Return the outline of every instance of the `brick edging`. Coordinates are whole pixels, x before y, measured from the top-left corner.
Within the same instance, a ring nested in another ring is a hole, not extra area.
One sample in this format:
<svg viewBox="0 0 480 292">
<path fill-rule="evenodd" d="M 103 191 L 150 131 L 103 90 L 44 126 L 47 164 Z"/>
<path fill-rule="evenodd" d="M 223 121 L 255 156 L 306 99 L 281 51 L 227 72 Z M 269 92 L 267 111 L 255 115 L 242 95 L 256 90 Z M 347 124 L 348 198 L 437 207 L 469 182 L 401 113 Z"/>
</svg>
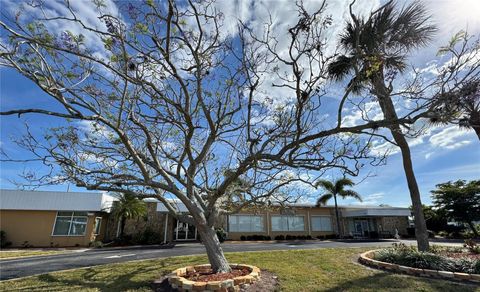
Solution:
<svg viewBox="0 0 480 292">
<path fill-rule="evenodd" d="M 435 278 L 451 280 L 455 280 L 463 282 L 473 282 L 479 285 L 480 281 L 480 274 L 474 274 L 455 272 L 444 271 L 425 269 L 414 268 L 406 266 L 384 262 L 373 259 L 375 252 L 380 250 L 371 250 L 361 254 L 358 260 L 360 263 L 368 266 L 373 268 L 408 274 L 409 275 Z"/>
<path fill-rule="evenodd" d="M 183 277 L 187 272 L 205 269 L 210 269 L 210 264 L 190 266 L 177 269 L 167 276 L 171 286 L 181 291 L 239 291 L 240 285 L 254 283 L 260 276 L 260 269 L 254 266 L 242 264 L 230 264 L 230 268 L 246 268 L 252 271 L 248 275 L 236 277 L 235 278 L 221 281 L 215 281 L 201 282 L 189 280 Z"/>
</svg>

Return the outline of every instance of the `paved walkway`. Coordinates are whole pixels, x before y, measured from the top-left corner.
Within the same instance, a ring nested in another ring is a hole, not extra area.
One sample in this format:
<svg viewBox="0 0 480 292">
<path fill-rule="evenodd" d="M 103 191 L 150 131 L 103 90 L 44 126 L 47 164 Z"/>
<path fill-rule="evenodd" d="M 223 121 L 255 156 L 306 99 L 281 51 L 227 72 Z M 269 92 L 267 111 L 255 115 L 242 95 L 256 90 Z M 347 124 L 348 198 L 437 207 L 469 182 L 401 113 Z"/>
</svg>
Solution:
<svg viewBox="0 0 480 292">
<path fill-rule="evenodd" d="M 198 243 L 181 243 L 170 249 L 163 249 L 153 246 L 144 246 L 140 247 L 92 249 L 83 252 L 79 252 L 45 256 L 22 258 L 0 261 L 0 280 L 5 280 L 69 269 L 79 268 L 99 265 L 145 259 L 164 258 L 174 256 L 205 254 L 205 250 L 202 244 Z M 295 242 L 271 243 L 222 243 L 223 251 L 230 252 L 264 251 L 273 250 L 286 250 L 305 249 L 359 247 L 370 247 L 389 246 L 396 240 L 382 240 L 380 241 L 317 241 Z M 408 244 L 415 244 L 415 241 L 409 240 L 405 240 L 401 242 Z M 459 245 L 450 241 L 449 245 Z"/>
</svg>

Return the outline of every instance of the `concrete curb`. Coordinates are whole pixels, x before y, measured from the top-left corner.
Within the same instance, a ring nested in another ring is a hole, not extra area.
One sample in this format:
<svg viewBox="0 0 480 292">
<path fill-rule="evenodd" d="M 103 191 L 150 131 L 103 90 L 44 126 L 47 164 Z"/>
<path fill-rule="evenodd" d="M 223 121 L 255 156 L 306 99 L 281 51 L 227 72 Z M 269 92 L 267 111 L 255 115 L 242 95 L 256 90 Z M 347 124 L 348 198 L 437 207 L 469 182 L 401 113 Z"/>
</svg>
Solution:
<svg viewBox="0 0 480 292">
<path fill-rule="evenodd" d="M 454 272 L 415 268 L 384 262 L 379 261 L 374 259 L 375 252 L 380 250 L 371 250 L 361 254 L 358 260 L 361 264 L 374 268 L 379 269 L 402 273 L 414 276 L 426 277 L 442 279 L 449 280 L 453 280 L 467 283 L 471 283 L 480 284 L 480 274 L 474 274 Z"/>
</svg>

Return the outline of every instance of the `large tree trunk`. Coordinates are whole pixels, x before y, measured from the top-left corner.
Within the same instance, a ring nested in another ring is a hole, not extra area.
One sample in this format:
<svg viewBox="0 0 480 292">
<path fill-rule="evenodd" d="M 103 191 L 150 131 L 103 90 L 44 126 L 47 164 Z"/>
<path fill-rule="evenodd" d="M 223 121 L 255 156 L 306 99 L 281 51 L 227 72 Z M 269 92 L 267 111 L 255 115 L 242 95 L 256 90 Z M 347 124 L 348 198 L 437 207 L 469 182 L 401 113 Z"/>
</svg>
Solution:
<svg viewBox="0 0 480 292">
<path fill-rule="evenodd" d="M 411 198 L 415 222 L 415 231 L 418 249 L 420 251 L 428 251 L 429 249 L 428 233 L 424 216 L 419 189 L 414 173 L 409 146 L 403 133 L 399 125 L 394 125 L 389 128 L 394 139 L 401 151 L 403 166 Z M 383 76 L 379 76 L 373 80 L 374 90 L 385 118 L 388 120 L 394 120 L 398 119 L 395 109 L 388 90 L 384 83 Z"/>
<path fill-rule="evenodd" d="M 338 210 L 337 199 L 336 195 L 334 195 L 335 211 L 336 215 L 337 229 L 337 233 L 340 238 L 341 236 L 340 222 L 339 219 L 340 219 Z"/>
<path fill-rule="evenodd" d="M 212 268 L 216 273 L 223 273 L 230 272 L 231 269 L 227 260 L 225 257 L 218 238 L 216 232 L 213 227 L 209 227 L 206 225 L 197 225 L 197 230 L 200 235 L 201 240 L 204 245 L 206 249 L 207 255 Z"/>
</svg>

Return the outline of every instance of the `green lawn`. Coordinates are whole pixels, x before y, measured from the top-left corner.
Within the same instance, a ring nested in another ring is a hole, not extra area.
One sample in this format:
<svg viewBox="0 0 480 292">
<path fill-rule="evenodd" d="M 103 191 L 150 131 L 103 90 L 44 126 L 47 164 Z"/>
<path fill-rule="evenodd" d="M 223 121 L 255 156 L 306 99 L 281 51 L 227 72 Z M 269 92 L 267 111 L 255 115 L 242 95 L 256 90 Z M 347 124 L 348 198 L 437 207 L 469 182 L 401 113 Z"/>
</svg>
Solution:
<svg viewBox="0 0 480 292">
<path fill-rule="evenodd" d="M 0 260 L 21 257 L 29 257 L 34 256 L 49 255 L 65 253 L 65 251 L 44 251 L 40 250 L 26 251 L 21 250 L 19 251 L 0 251 Z"/>
<path fill-rule="evenodd" d="M 441 280 L 436 280 L 389 273 L 365 268 L 356 262 L 358 254 L 367 249 L 349 248 L 325 249 L 311 250 L 232 253 L 227 254 L 229 261 L 250 264 L 274 272 L 279 276 L 282 291 L 397 291 L 480 291 L 480 286 L 467 285 Z M 70 291 L 74 290 L 83 291 L 149 291 L 150 282 L 178 267 L 206 262 L 206 256 L 185 256 L 165 259 L 137 261 L 55 273 L 0 283 L 0 291 Z"/>
</svg>

